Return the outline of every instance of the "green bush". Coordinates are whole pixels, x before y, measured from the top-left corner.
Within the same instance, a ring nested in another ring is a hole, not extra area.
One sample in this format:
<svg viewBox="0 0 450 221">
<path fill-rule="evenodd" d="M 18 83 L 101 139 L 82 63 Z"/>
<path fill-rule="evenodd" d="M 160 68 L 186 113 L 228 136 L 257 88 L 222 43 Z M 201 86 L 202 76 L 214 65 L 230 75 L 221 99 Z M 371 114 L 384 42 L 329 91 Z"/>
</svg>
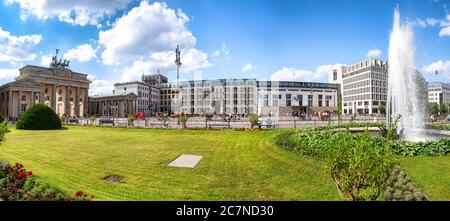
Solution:
<svg viewBox="0 0 450 221">
<path fill-rule="evenodd" d="M 7 170 L 9 167 L 10 166 L 8 162 L 3 160 L 0 160 L 0 180 L 4 178 L 7 174 L 8 172 Z"/>
<path fill-rule="evenodd" d="M 432 156 L 444 156 L 450 153 L 450 138 L 442 138 L 436 141 L 414 142 L 403 140 L 393 141 L 389 142 L 391 147 L 396 154 L 404 156 L 415 156 L 419 155 Z"/>
<path fill-rule="evenodd" d="M 8 121 L 7 117 L 6 117 L 2 114 L 0 114 L 0 123 L 3 123 L 5 120 Z"/>
<path fill-rule="evenodd" d="M 17 129 L 37 130 L 60 129 L 61 127 L 61 120 L 51 108 L 43 104 L 35 104 L 29 108 L 24 112 L 21 115 L 16 124 Z"/>
<path fill-rule="evenodd" d="M 275 143 L 284 148 L 309 156 L 316 158 L 324 162 L 329 173 L 335 182 L 337 188 L 342 197 L 346 199 L 357 200 L 376 200 L 383 189 L 383 185 L 389 174 L 389 171 L 396 161 L 388 144 L 370 136 L 367 131 L 361 134 L 352 134 L 348 131 L 317 130 L 314 128 L 305 128 L 295 132 L 283 132 L 275 137 Z"/>
<path fill-rule="evenodd" d="M 183 128 L 186 129 L 187 127 L 186 125 L 189 118 L 186 114 L 182 113 L 178 116 L 178 119 L 180 123 L 181 123 Z"/>
<path fill-rule="evenodd" d="M 254 114 L 250 114 L 249 116 L 249 120 L 251 124 L 251 128 L 252 128 L 257 125 L 258 119 L 258 115 Z"/>
</svg>

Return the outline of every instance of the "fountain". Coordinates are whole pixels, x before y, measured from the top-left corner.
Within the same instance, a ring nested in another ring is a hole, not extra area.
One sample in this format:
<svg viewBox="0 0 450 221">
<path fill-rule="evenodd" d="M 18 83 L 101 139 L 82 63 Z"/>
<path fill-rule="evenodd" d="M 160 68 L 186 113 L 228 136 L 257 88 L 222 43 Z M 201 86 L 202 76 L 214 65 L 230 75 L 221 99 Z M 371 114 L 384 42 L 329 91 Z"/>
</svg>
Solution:
<svg viewBox="0 0 450 221">
<path fill-rule="evenodd" d="M 387 117 L 388 125 L 394 121 L 397 116 L 401 116 L 400 120 L 397 125 L 398 131 L 403 131 L 402 137 L 405 139 L 415 141 L 427 140 L 427 136 L 424 131 L 425 121 L 425 107 L 422 100 L 423 96 L 421 86 L 421 75 L 415 68 L 415 51 L 412 28 L 410 24 L 404 24 L 400 22 L 400 12 L 396 9 L 394 13 L 394 20 L 393 27 L 390 38 L 388 62 L 388 88 Z"/>
</svg>

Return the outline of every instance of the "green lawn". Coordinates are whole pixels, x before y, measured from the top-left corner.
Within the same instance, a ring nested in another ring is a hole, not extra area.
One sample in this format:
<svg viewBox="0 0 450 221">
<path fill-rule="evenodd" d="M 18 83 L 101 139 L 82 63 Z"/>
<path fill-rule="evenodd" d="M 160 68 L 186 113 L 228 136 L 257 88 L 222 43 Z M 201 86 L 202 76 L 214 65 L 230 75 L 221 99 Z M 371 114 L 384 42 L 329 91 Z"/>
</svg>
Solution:
<svg viewBox="0 0 450 221">
<path fill-rule="evenodd" d="M 103 128 L 96 127 L 70 127 L 66 130 L 39 131 L 12 130 L 6 137 L 6 142 L 0 145 L 0 159 L 5 159 L 13 163 L 20 162 L 28 169 L 33 170 L 33 174 L 62 189 L 73 193 L 78 190 L 94 195 L 97 200 L 340 200 L 331 178 L 325 172 L 320 162 L 278 148 L 271 139 L 277 131 L 246 132 L 226 131 L 135 129 Z M 195 169 L 167 167 L 168 163 L 183 153 L 205 156 Z M 125 183 L 109 183 L 101 179 L 112 174 L 125 176 Z"/>
<path fill-rule="evenodd" d="M 450 154 L 445 157 L 428 157 L 424 156 L 412 157 L 405 157 L 401 158 L 401 163 L 402 167 L 406 172 L 429 197 L 433 200 L 450 200 Z"/>
</svg>

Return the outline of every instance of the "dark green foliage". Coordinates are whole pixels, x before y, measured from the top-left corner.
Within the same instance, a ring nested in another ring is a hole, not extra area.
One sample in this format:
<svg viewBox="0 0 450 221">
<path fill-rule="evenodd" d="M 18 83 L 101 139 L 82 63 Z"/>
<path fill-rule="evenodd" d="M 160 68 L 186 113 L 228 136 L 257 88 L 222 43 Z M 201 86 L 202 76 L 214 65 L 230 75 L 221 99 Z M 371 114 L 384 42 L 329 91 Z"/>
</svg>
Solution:
<svg viewBox="0 0 450 221">
<path fill-rule="evenodd" d="M 415 156 L 419 155 L 432 156 L 444 156 L 450 153 L 450 138 L 442 138 L 436 141 L 416 142 L 412 142 L 404 140 L 394 141 L 389 142 L 395 153 L 399 155 L 406 156 Z"/>
<path fill-rule="evenodd" d="M 383 193 L 386 200 L 393 201 L 427 201 L 429 200 L 427 196 L 423 194 L 423 193 L 416 185 L 406 174 L 399 165 L 395 165 L 391 170 L 389 174 L 389 178 L 387 180 L 385 184 L 385 188 Z"/>
<path fill-rule="evenodd" d="M 0 180 L 4 178 L 7 174 L 7 168 L 10 166 L 8 162 L 3 160 L 0 160 Z"/>
<path fill-rule="evenodd" d="M 8 121 L 4 121 L 0 123 L 0 143 L 4 141 L 5 139 L 5 134 L 11 131 L 9 129 Z"/>
<path fill-rule="evenodd" d="M 22 113 L 16 124 L 17 129 L 38 130 L 61 129 L 61 120 L 51 108 L 43 104 L 35 104 Z"/>
<path fill-rule="evenodd" d="M 7 122 L 7 117 L 6 117 L 2 114 L 0 114 L 0 123 L 2 123 L 6 120 Z"/>
</svg>

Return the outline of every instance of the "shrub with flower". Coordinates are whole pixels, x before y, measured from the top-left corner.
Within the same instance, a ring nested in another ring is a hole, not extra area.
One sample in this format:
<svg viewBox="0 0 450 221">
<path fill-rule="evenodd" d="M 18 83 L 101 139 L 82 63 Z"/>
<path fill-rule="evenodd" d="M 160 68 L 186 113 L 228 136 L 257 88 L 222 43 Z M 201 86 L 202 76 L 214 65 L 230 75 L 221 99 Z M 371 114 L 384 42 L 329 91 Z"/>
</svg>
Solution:
<svg viewBox="0 0 450 221">
<path fill-rule="evenodd" d="M 13 166 L 6 164 L 0 168 L 7 174 L 2 178 L 0 176 L 0 198 L 6 201 L 16 201 L 20 200 L 25 201 L 89 201 L 93 199 L 93 196 L 89 196 L 81 191 L 77 191 L 73 196 L 69 195 L 62 191 L 46 183 L 39 181 L 33 177 L 33 173 L 31 170 L 27 171 L 22 164 L 17 163 Z"/>
<path fill-rule="evenodd" d="M 13 166 L 10 166 L 6 168 L 6 172 L 7 172 L 6 176 L 0 181 L 0 197 L 4 199 L 5 200 L 19 200 L 22 198 L 23 192 L 23 187 L 28 178 L 32 176 L 32 171 L 26 171 L 22 164 L 17 163 Z"/>
</svg>

